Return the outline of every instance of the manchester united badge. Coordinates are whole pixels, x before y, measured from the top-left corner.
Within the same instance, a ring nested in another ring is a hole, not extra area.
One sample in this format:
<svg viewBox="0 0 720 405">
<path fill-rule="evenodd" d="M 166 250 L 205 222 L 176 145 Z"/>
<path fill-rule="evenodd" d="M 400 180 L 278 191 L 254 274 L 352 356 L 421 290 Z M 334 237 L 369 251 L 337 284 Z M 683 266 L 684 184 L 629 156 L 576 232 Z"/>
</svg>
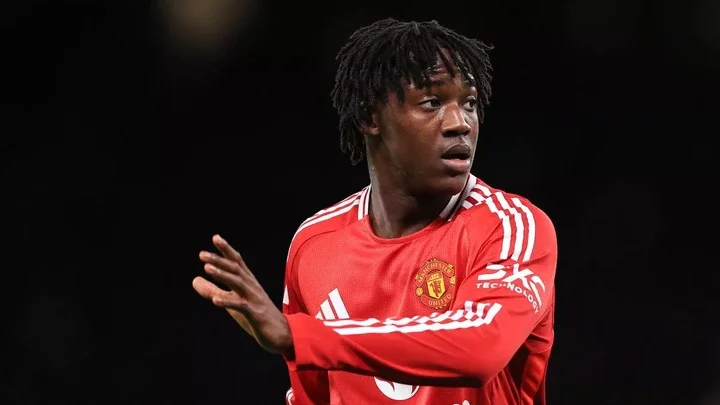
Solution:
<svg viewBox="0 0 720 405">
<path fill-rule="evenodd" d="M 454 297 L 456 286 L 455 268 L 452 265 L 436 258 L 434 258 L 425 262 L 415 276 L 416 294 L 424 305 L 434 309 L 441 309 L 450 304 Z"/>
</svg>

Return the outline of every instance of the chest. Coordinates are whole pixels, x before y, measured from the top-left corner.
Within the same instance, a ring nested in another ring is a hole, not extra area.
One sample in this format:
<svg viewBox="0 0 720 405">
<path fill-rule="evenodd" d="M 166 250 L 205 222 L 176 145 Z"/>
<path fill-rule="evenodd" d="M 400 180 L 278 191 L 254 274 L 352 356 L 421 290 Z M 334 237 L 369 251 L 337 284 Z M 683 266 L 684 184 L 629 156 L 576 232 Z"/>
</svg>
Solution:
<svg viewBox="0 0 720 405">
<path fill-rule="evenodd" d="M 381 318 L 412 316 L 446 311 L 452 306 L 458 288 L 466 276 L 468 263 L 467 249 L 460 235 L 449 231 L 404 243 L 395 244 L 366 241 L 350 235 L 336 235 L 317 244 L 306 251 L 297 266 L 298 284 L 303 301 L 309 314 L 325 320 L 353 318 Z"/>
</svg>

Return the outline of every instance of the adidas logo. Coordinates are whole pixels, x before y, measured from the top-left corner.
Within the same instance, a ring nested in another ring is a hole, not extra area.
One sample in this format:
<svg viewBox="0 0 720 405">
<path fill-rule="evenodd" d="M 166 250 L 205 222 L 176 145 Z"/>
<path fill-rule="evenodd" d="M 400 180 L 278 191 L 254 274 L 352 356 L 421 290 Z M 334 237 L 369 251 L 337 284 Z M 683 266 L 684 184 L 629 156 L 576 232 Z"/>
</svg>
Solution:
<svg viewBox="0 0 720 405">
<path fill-rule="evenodd" d="M 320 306 L 320 311 L 316 314 L 315 318 L 322 320 L 348 319 L 350 318 L 345 305 L 341 297 L 337 288 L 329 292 L 329 298 L 322 302 Z"/>
<path fill-rule="evenodd" d="M 328 293 L 329 298 L 321 303 L 319 312 L 316 314 L 315 318 L 325 321 L 336 320 L 351 319 L 337 288 Z M 398 400 L 406 400 L 414 396 L 420 387 L 416 385 L 408 385 L 384 380 L 374 377 L 376 385 L 382 394 L 391 399 Z"/>
</svg>

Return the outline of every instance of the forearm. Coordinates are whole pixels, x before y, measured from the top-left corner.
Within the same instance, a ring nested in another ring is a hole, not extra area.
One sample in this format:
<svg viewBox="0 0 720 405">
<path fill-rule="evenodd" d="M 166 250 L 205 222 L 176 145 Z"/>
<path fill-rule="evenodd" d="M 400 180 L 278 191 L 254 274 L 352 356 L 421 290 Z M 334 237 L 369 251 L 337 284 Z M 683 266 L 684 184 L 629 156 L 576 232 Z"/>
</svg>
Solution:
<svg viewBox="0 0 720 405">
<path fill-rule="evenodd" d="M 435 317 L 421 316 L 380 321 L 374 319 L 362 320 L 322 321 L 306 315 L 292 315 L 287 318 L 291 328 L 295 350 L 294 363 L 298 370 L 310 369 L 338 370 L 381 377 L 408 384 L 444 386 L 481 386 L 503 368 L 515 348 L 504 348 L 500 336 L 500 329 L 491 322 L 502 309 L 502 304 L 471 303 L 465 308 L 446 312 Z"/>
</svg>

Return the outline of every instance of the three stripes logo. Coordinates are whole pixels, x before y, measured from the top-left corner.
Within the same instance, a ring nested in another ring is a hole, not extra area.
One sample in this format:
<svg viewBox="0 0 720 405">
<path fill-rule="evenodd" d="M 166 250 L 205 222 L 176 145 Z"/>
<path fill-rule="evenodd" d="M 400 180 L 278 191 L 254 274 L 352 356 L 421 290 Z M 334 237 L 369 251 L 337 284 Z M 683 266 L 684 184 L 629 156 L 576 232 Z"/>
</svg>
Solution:
<svg viewBox="0 0 720 405">
<path fill-rule="evenodd" d="M 319 312 L 314 316 L 318 319 L 323 320 L 336 320 L 348 319 L 350 318 L 345 305 L 341 297 L 337 288 L 329 292 L 329 298 L 321 303 Z"/>
<path fill-rule="evenodd" d="M 325 300 L 320 304 L 320 308 L 315 318 L 326 321 L 350 319 L 347 309 L 343 301 L 337 288 L 328 293 L 329 298 Z M 374 377 L 375 384 L 383 395 L 391 399 L 400 401 L 409 399 L 416 394 L 420 387 L 416 385 L 409 385 L 381 379 Z"/>
</svg>

